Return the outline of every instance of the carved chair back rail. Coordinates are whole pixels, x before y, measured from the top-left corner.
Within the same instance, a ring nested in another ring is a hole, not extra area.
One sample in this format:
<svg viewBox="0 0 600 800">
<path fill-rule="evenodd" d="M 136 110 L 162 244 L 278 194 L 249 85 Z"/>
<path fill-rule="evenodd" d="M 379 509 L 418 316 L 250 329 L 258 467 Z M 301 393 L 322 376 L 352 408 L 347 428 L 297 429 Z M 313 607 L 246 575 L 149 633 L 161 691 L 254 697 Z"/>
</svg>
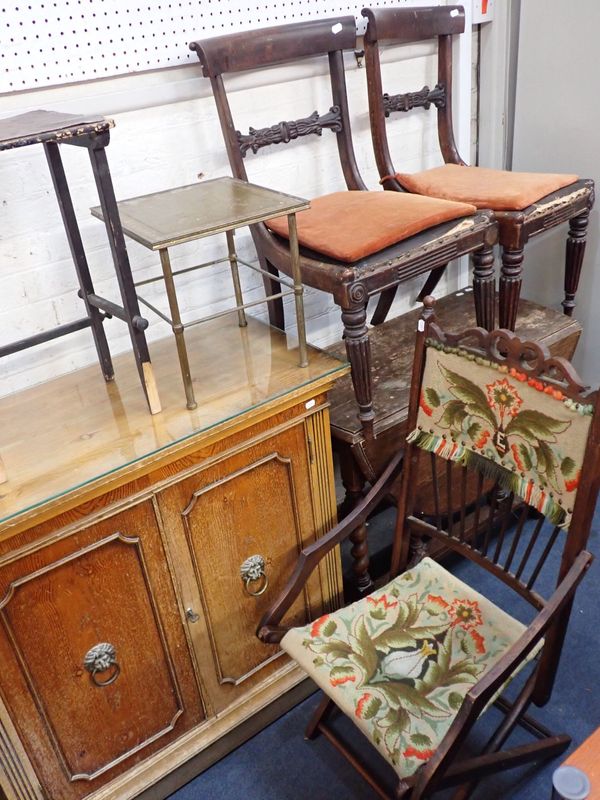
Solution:
<svg viewBox="0 0 600 800">
<path fill-rule="evenodd" d="M 525 246 L 530 238 L 569 220 L 565 267 L 563 308 L 566 315 L 572 315 L 584 256 L 589 213 L 594 203 L 594 182 L 588 179 L 578 179 L 576 175 L 551 175 L 483 170 L 479 167 L 468 167 L 466 171 L 449 172 L 448 167 L 467 167 L 457 150 L 452 121 L 452 37 L 465 33 L 465 14 L 461 5 L 443 7 L 397 8 L 364 8 L 361 13 L 369 20 L 364 40 L 371 132 L 377 166 L 385 189 L 400 192 L 410 191 L 448 199 L 468 201 L 494 211 L 499 223 L 502 262 L 499 286 L 500 327 L 514 330 L 519 302 Z M 429 109 L 433 105 L 437 110 L 438 139 L 445 166 L 438 169 L 435 177 L 428 171 L 411 175 L 400 174 L 390 151 L 386 120 L 396 113 L 405 113 L 417 108 Z M 437 39 L 438 57 L 438 76 L 435 88 L 423 87 L 420 91 L 395 94 L 384 90 L 380 59 L 380 45 L 407 44 L 425 39 Z"/>
</svg>

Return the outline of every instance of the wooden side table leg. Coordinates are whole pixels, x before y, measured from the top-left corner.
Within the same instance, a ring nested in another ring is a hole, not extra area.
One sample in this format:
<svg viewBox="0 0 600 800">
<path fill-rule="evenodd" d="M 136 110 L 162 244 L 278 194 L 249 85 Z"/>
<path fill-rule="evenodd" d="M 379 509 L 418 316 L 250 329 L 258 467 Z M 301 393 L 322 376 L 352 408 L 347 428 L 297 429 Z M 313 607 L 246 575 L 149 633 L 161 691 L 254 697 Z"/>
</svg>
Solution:
<svg viewBox="0 0 600 800">
<path fill-rule="evenodd" d="M 152 414 L 160 412 L 161 408 L 144 331 L 149 323 L 141 316 L 118 210 L 104 145 L 108 140 L 107 136 L 104 140 L 97 139 L 90 141 L 88 150 L 98 193 L 123 305 L 123 318 L 129 328 L 133 351 L 142 384 L 150 410 Z"/>
<path fill-rule="evenodd" d="M 180 366 L 186 398 L 187 408 L 193 411 L 197 406 L 195 399 L 184 333 L 184 327 L 182 322 L 174 282 L 168 249 L 159 249 L 160 258 L 171 317 L 171 326 L 175 336 Z"/>
<path fill-rule="evenodd" d="M 247 327 L 247 322 L 244 308 L 238 308 L 243 305 L 243 298 L 239 274 L 238 260 L 235 245 L 234 236 L 235 232 L 229 229 L 226 234 L 228 249 L 228 256 L 231 270 L 235 296 L 238 309 L 238 322 L 240 327 Z"/>
<path fill-rule="evenodd" d="M 363 287 L 355 284 L 350 291 L 351 295 L 359 301 L 354 305 L 342 308 L 341 316 L 344 327 L 344 336 L 347 355 L 351 365 L 351 375 L 355 394 L 359 410 L 359 417 L 361 421 L 365 437 L 372 438 L 374 415 L 372 399 L 371 366 L 371 355 L 369 335 L 366 323 L 367 303 L 368 298 Z"/>
<path fill-rule="evenodd" d="M 495 283 L 493 247 L 485 246 L 473 253 L 473 285 L 477 325 L 488 330 L 493 330 L 495 317 Z"/>
<path fill-rule="evenodd" d="M 502 261 L 499 285 L 499 326 L 504 329 L 515 330 L 522 280 L 523 248 L 510 249 L 502 248 Z"/>
<path fill-rule="evenodd" d="M 568 236 L 566 246 L 566 254 L 564 284 L 565 297 L 561 304 L 566 315 L 571 317 L 576 304 L 574 299 L 577 291 L 586 245 L 586 237 L 589 218 L 589 210 L 588 210 L 570 220 Z"/>
<path fill-rule="evenodd" d="M 47 142 L 43 144 L 48 164 L 67 238 L 79 282 L 80 292 L 89 320 L 100 364 L 105 380 L 112 380 L 114 376 L 114 371 L 105 332 L 103 326 L 103 317 L 100 311 L 88 302 L 88 296 L 94 293 L 94 288 L 69 189 L 58 145 L 56 142 Z"/>
<path fill-rule="evenodd" d="M 308 367 L 308 358 L 306 340 L 306 332 L 303 299 L 304 287 L 302 281 L 300 266 L 299 247 L 297 232 L 296 215 L 293 213 L 288 215 L 289 240 L 292 272 L 294 287 L 294 294 L 297 326 L 299 347 L 299 362 L 301 367 Z"/>
</svg>

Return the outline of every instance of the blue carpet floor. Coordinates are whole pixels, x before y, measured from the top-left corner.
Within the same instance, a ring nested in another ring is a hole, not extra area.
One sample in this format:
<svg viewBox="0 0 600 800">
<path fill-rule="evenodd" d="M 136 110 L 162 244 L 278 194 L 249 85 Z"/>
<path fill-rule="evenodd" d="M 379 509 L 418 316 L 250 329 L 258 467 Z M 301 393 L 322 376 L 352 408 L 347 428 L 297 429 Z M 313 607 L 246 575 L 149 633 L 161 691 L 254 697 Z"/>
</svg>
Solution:
<svg viewBox="0 0 600 800">
<path fill-rule="evenodd" d="M 372 800 L 375 794 L 322 736 L 311 742 L 304 742 L 303 735 L 304 728 L 321 695 L 315 694 L 171 796 L 171 800 L 295 800 L 302 798 L 313 800 Z M 578 592 L 552 700 L 542 709 L 533 708 L 531 714 L 556 733 L 567 733 L 573 738 L 572 750 L 600 725 L 600 693 L 598 689 L 600 646 L 600 504 L 594 519 L 593 531 L 588 547 L 597 557 Z M 550 800 L 552 772 L 566 756 L 561 756 L 553 762 L 527 766 L 497 775 L 483 782 L 473 797 L 479 800 L 509 797 L 513 800 Z M 495 590 L 496 579 L 484 577 L 479 584 L 472 581 L 472 565 L 457 561 L 446 566 L 509 611 L 522 618 L 522 607 L 498 595 Z M 345 735 L 374 767 L 380 763 L 378 755 L 363 745 L 363 738 L 352 723 L 341 718 L 335 722 L 344 727 Z M 385 542 L 390 520 L 387 512 L 371 523 L 370 540 Z M 479 733 L 482 737 L 498 723 L 500 714 L 493 709 L 483 716 Z M 548 575 L 539 587 L 545 596 L 552 585 L 552 572 L 557 563 L 549 564 Z M 508 744 L 531 741 L 527 734 L 515 731 Z M 439 793 L 435 796 L 443 800 L 449 793 Z M 388 775 L 384 766 L 382 775 Z"/>
</svg>

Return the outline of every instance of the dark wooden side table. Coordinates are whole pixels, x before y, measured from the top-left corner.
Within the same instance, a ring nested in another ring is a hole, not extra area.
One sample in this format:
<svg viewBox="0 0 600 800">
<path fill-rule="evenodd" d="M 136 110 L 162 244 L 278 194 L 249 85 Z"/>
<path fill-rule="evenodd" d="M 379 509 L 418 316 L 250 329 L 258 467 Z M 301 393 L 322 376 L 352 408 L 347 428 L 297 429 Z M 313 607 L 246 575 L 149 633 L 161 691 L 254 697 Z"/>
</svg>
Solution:
<svg viewBox="0 0 600 800">
<path fill-rule="evenodd" d="M 129 199 L 117 204 L 124 233 L 150 250 L 159 252 L 162 274 L 135 283 L 135 288 L 160 281 L 164 282 L 169 306 L 170 318 L 140 294 L 137 299 L 171 326 L 175 338 L 188 409 L 197 408 L 185 338 L 185 330 L 200 323 L 236 312 L 240 328 L 247 325 L 245 309 L 293 294 L 295 301 L 300 367 L 308 366 L 302 285 L 295 214 L 309 207 L 309 201 L 233 178 L 223 177 Z M 281 278 L 279 291 L 251 302 L 244 302 L 238 267 L 239 263 L 266 276 L 270 275 L 259 266 L 242 261 L 236 254 L 234 235 L 236 229 L 283 215 L 287 215 L 290 231 L 291 279 Z M 174 277 L 227 261 L 230 265 L 236 303 L 234 307 L 186 322 L 182 321 Z M 226 234 L 228 256 L 178 270 L 172 270 L 169 248 L 220 233 Z M 104 206 L 91 209 L 93 215 L 106 221 Z"/>
<path fill-rule="evenodd" d="M 86 314 L 79 319 L 0 347 L 0 357 L 8 355 L 88 327 L 92 330 L 99 361 L 105 380 L 110 381 L 115 375 L 103 325 L 104 318 L 115 317 L 125 322 L 129 330 L 137 368 L 151 413 L 158 413 L 161 409 L 144 331 L 149 324 L 140 314 L 115 198 L 105 149 L 109 142 L 112 120 L 93 116 L 84 116 L 37 110 L 0 121 L 0 151 L 37 144 L 43 144 L 80 287 L 79 295 L 82 299 Z M 60 153 L 59 144 L 75 145 L 87 148 L 106 223 L 106 228 L 122 301 L 122 306 L 100 296 L 95 293 Z"/>
</svg>

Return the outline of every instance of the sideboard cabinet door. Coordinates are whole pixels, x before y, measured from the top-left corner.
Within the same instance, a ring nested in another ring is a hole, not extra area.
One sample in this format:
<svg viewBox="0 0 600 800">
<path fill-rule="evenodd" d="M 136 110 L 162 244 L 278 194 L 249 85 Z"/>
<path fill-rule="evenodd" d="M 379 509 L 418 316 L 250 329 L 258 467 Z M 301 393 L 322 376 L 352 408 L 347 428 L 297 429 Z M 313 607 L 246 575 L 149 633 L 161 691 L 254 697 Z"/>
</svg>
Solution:
<svg viewBox="0 0 600 800">
<path fill-rule="evenodd" d="M 0 687 L 5 701 L 49 799 L 77 800 L 183 734 L 205 717 L 151 499 L 91 525 L 34 545 L 0 560 Z"/>
<path fill-rule="evenodd" d="M 300 422 L 289 428 L 199 471 L 164 490 L 158 497 L 165 527 L 179 536 L 179 550 L 186 552 L 195 581 L 183 587 L 184 603 L 192 610 L 188 623 L 203 680 L 213 711 L 221 710 L 246 694 L 258 683 L 287 663 L 277 647 L 264 645 L 255 636 L 258 621 L 289 579 L 300 549 L 313 541 L 322 526 L 315 508 L 317 491 L 311 481 L 311 459 L 305 426 Z M 287 621 L 300 623 L 322 613 L 333 593 L 319 571 L 315 571 L 307 586 L 286 617 Z M 322 466 L 324 493 L 331 495 L 328 464 Z M 244 567 L 253 556 L 257 571 L 249 576 Z M 334 552 L 331 557 L 336 571 L 338 554 Z M 329 523 L 333 522 L 333 507 Z"/>
</svg>

